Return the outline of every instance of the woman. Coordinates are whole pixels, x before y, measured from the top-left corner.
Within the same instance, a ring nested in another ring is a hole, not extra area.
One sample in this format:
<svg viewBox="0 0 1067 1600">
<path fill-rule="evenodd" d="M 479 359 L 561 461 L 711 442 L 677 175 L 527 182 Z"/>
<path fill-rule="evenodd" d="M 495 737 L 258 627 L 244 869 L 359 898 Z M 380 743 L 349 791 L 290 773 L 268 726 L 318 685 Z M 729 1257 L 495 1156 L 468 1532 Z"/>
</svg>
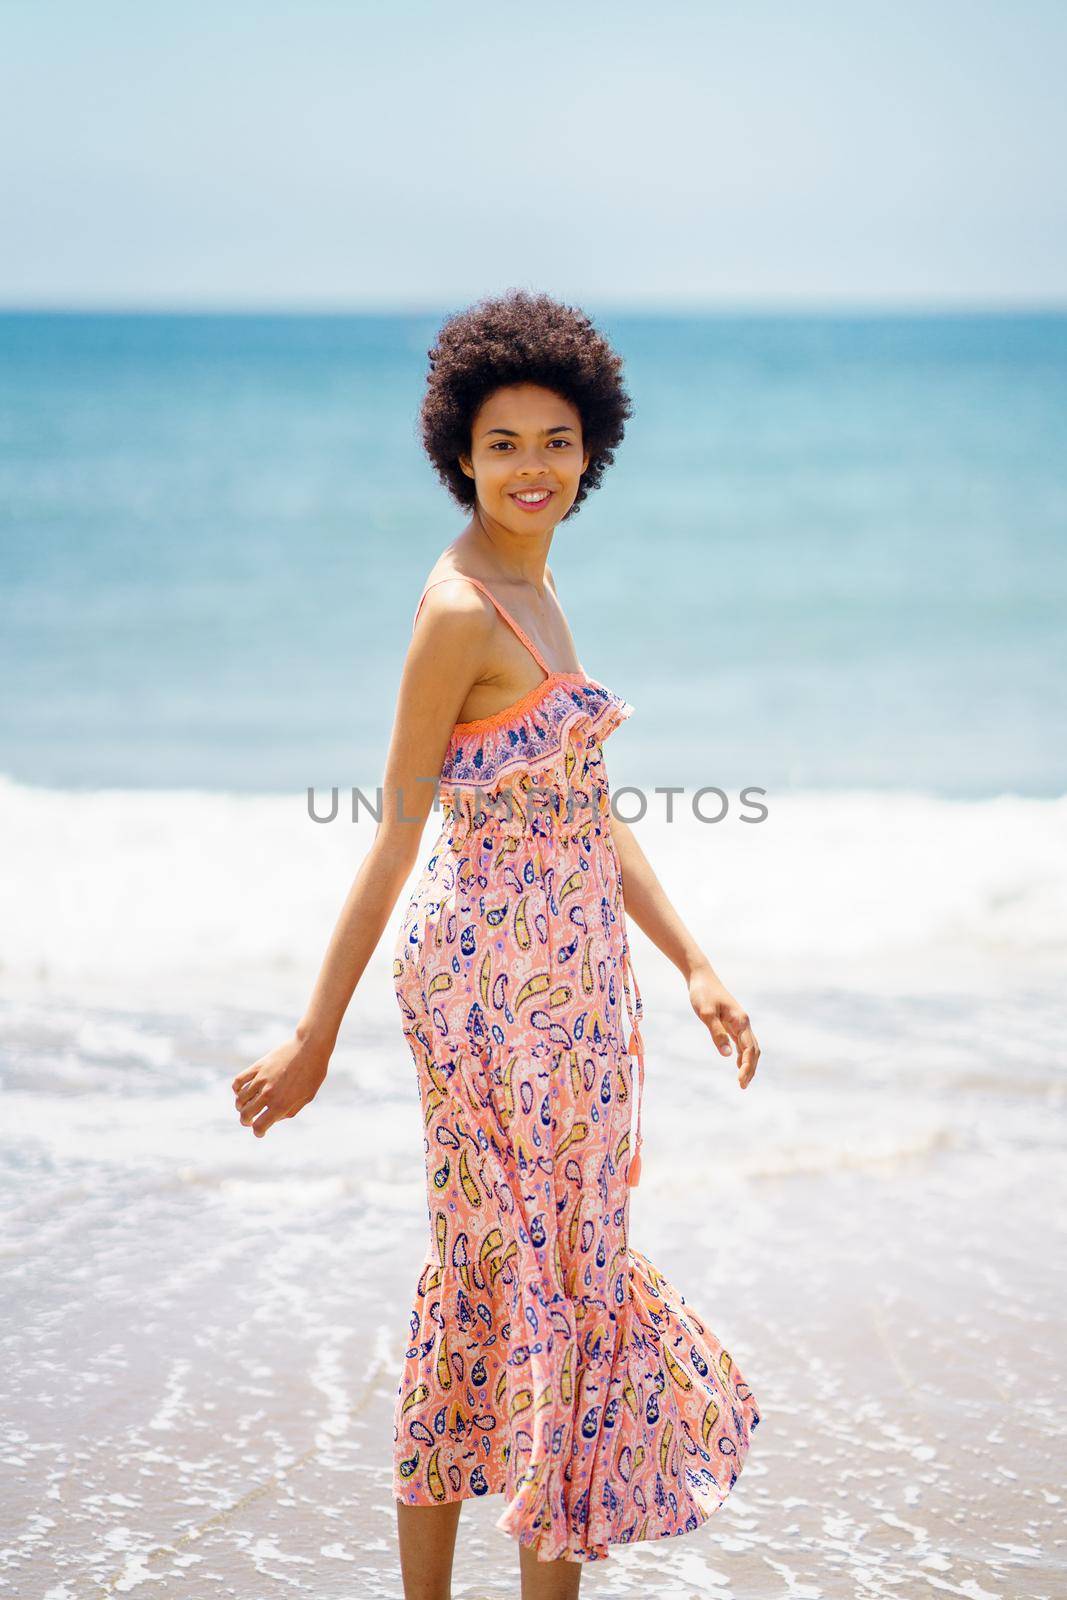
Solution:
<svg viewBox="0 0 1067 1600">
<path fill-rule="evenodd" d="M 716 1510 L 738 1477 L 759 1415 L 754 1397 L 725 1350 L 678 1293 L 628 1241 L 629 1198 L 640 1172 L 641 1002 L 630 960 L 627 912 L 683 974 L 690 1002 L 724 1056 L 736 1047 L 740 1087 L 752 1081 L 760 1051 L 747 1018 L 671 905 L 630 828 L 610 815 L 602 743 L 633 707 L 583 671 L 546 561 L 555 530 L 600 482 L 631 412 L 618 357 L 582 312 L 518 290 L 450 318 L 431 352 L 422 437 L 435 468 L 470 520 L 434 566 L 420 597 L 402 677 L 385 778 L 383 819 L 342 912 L 308 1008 L 291 1039 L 233 1080 L 240 1120 L 258 1135 L 303 1108 L 321 1086 L 346 1006 L 414 866 L 438 777 L 445 821 L 404 915 L 394 949 L 394 981 L 422 1097 L 430 1231 L 395 1405 L 393 1475 L 405 1593 L 447 1597 L 461 1501 L 500 1492 L 507 1501 L 496 1525 L 519 1541 L 524 1600 L 577 1595 L 582 1562 L 606 1558 L 609 1545 L 689 1532 Z"/>
</svg>

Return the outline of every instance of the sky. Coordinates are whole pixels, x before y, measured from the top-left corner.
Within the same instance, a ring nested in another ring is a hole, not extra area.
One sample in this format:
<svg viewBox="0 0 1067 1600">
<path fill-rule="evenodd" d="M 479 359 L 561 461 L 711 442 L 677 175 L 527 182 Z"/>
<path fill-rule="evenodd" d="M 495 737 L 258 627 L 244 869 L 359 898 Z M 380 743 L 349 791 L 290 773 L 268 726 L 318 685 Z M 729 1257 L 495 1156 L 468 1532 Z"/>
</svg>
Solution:
<svg viewBox="0 0 1067 1600">
<path fill-rule="evenodd" d="M 128 0 L 3 0 L 0 60 L 0 307 L 331 310 L 433 308 L 520 285 L 605 306 L 644 308 L 1067 305 L 1067 227 L 1062 166 L 1067 140 L 1067 6 L 1060 0 L 803 1 L 576 0 L 529 5 L 397 0 L 212 1 L 166 6 Z"/>
</svg>

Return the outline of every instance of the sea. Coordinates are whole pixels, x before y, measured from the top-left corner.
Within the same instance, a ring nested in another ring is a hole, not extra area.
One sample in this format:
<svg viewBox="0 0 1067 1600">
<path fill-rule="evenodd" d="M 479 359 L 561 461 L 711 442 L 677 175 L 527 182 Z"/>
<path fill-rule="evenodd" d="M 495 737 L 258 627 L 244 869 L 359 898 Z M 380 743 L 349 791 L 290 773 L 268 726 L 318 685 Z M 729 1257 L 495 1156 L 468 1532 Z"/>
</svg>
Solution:
<svg viewBox="0 0 1067 1600">
<path fill-rule="evenodd" d="M 596 1596 L 816 1600 L 956 1594 L 975 1600 L 1048 1600 L 1067 1591 L 1064 1243 L 1067 1056 L 1067 314 L 640 314 L 588 308 L 622 356 L 634 414 L 602 485 L 555 534 L 549 558 L 584 668 L 634 706 L 604 752 L 616 800 L 677 912 L 751 1016 L 763 1056 L 747 1090 L 712 1045 L 671 962 L 632 924 L 646 1047 L 643 1174 L 632 1205 L 633 1239 L 726 1342 L 762 1405 L 748 1462 L 720 1513 L 686 1538 L 614 1549 L 582 1582 Z M 354 996 L 327 1080 L 312 1106 L 259 1141 L 236 1120 L 230 1079 L 292 1031 L 375 825 L 375 800 L 416 603 L 431 566 L 465 523 L 421 452 L 417 412 L 440 309 L 391 315 L 3 313 L 0 317 L 0 1342 L 3 1364 L 0 1596 L 55 1600 L 123 1594 L 401 1600 L 390 1477 L 393 1398 L 428 1233 L 418 1092 L 391 985 L 390 950 L 406 891 Z M 453 1592 L 461 1600 L 516 1594 L 518 1562 L 494 1497 L 464 1506 Z"/>
</svg>

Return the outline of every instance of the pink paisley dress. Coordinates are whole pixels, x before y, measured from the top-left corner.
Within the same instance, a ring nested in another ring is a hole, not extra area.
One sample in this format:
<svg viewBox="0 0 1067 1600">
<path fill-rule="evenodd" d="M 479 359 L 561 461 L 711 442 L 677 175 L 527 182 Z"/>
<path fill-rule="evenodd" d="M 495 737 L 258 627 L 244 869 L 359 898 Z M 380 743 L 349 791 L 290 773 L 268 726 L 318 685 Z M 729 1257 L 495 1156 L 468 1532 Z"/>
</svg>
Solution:
<svg viewBox="0 0 1067 1600">
<path fill-rule="evenodd" d="M 640 1168 L 640 1103 L 644 1074 L 640 994 L 630 959 L 620 868 L 610 829 L 603 742 L 634 707 L 584 673 L 552 672 L 524 631 L 480 580 L 468 578 L 487 595 L 547 676 L 537 688 L 495 716 L 454 726 L 438 790 L 444 822 L 401 922 L 393 956 L 395 989 L 419 1083 L 430 1238 L 418 1278 L 394 1416 L 393 1486 L 396 1499 L 421 1506 L 500 1493 L 506 1501 L 496 1526 L 549 1561 L 606 1559 L 609 1546 L 694 1531 L 722 1504 L 742 1469 L 759 1415 L 754 1394 L 711 1329 L 628 1239 L 630 1195 Z"/>
</svg>

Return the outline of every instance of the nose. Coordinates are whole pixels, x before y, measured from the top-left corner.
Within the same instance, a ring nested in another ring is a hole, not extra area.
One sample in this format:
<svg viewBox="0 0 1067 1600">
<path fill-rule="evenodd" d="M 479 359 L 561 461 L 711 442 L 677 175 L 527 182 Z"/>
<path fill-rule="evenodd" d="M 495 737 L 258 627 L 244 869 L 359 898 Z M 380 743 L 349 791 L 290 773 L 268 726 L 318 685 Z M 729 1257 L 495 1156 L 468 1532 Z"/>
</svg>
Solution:
<svg viewBox="0 0 1067 1600">
<path fill-rule="evenodd" d="M 517 475 L 525 477 L 539 475 L 544 471 L 548 452 L 543 453 L 535 446 L 525 453 L 522 459 L 514 464 Z"/>
</svg>

